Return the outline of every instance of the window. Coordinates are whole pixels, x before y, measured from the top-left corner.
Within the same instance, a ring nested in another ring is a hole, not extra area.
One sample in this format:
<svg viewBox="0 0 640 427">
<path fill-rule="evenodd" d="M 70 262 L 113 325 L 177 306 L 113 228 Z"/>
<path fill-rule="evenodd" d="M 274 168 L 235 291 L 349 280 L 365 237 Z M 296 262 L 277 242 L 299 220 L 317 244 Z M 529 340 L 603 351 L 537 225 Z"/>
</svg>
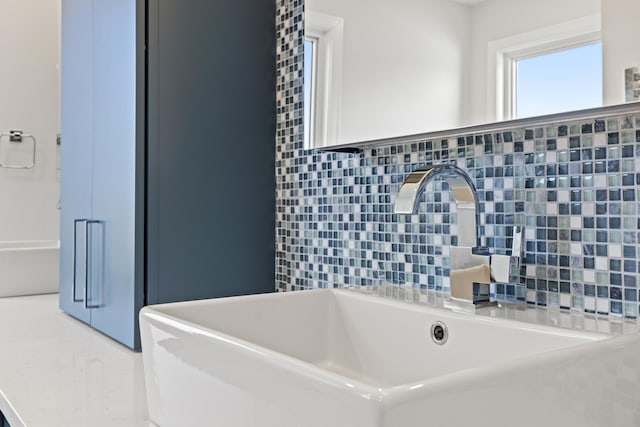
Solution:
<svg viewBox="0 0 640 427">
<path fill-rule="evenodd" d="M 304 43 L 304 118 L 303 127 L 304 125 L 304 147 L 309 148 L 315 146 L 313 139 L 313 134 L 312 130 L 314 127 L 313 121 L 314 113 L 316 78 L 316 65 L 317 39 L 313 38 L 307 38 Z"/>
<path fill-rule="evenodd" d="M 603 103 L 601 24 L 601 15 L 590 15 L 585 17 L 491 41 L 488 46 L 487 117 L 488 121 L 497 121 L 556 113 L 579 109 L 600 107 Z"/>
<path fill-rule="evenodd" d="M 522 118 L 582 109 L 599 107 L 603 106 L 603 87 L 602 42 L 589 44 L 532 56 L 513 59 L 513 95 L 511 118 Z"/>
<path fill-rule="evenodd" d="M 318 148 L 329 145 L 333 141 L 337 141 L 338 129 L 338 121 L 341 99 L 342 69 L 343 24 L 343 18 L 322 14 L 307 10 L 305 14 L 304 75 L 304 121 L 305 149 Z"/>
</svg>

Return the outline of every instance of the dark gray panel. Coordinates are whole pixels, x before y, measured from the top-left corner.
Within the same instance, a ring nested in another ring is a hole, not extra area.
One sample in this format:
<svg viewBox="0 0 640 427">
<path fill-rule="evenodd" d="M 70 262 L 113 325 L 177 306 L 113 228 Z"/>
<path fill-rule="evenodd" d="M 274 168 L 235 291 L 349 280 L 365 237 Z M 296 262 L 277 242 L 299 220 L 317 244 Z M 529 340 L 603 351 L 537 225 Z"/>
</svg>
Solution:
<svg viewBox="0 0 640 427">
<path fill-rule="evenodd" d="M 194 0 L 180 1 L 160 0 L 149 4 L 158 8 L 149 12 L 151 40 L 157 35 L 157 49 L 150 52 L 150 63 L 158 66 L 149 69 L 150 104 L 149 175 L 149 254 L 156 250 L 157 258 L 149 257 L 149 277 L 158 281 L 148 283 L 149 303 L 173 301 L 274 291 L 274 236 L 275 188 L 274 165 L 275 115 L 275 2 L 260 0 Z"/>
<path fill-rule="evenodd" d="M 134 249 L 135 259 L 134 279 L 136 283 L 134 297 L 134 349 L 140 350 L 139 322 L 138 312 L 146 304 L 145 300 L 146 290 L 145 284 L 146 260 L 146 194 L 147 168 L 146 164 L 147 100 L 146 82 L 147 78 L 146 49 L 147 31 L 146 20 L 147 22 L 146 0 L 136 0 L 136 100 L 136 152 L 135 166 L 136 170 L 135 187 L 135 223 L 134 227 L 135 245 Z"/>
</svg>

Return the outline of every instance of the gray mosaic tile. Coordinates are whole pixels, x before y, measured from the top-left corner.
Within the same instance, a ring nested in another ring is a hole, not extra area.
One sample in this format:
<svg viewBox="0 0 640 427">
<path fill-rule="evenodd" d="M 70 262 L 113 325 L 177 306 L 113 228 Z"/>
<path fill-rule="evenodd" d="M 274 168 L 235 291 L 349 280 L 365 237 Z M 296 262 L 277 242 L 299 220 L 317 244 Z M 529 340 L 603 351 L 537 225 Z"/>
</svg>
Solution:
<svg viewBox="0 0 640 427">
<path fill-rule="evenodd" d="M 278 0 L 277 25 L 278 44 L 276 174 L 277 191 L 276 234 L 276 284 L 278 291 L 349 285 L 404 284 L 446 293 L 449 289 L 449 245 L 457 243 L 457 212 L 445 184 L 436 181 L 420 201 L 418 215 L 397 215 L 392 212 L 396 194 L 405 177 L 414 169 L 431 164 L 452 163 L 468 171 L 477 186 L 480 203 L 482 243 L 504 254 L 510 246 L 513 226 L 525 226 L 524 256 L 518 283 L 496 285 L 495 295 L 498 299 L 613 316 L 638 318 L 640 207 L 640 115 L 551 124 L 532 128 L 516 128 L 478 135 L 451 135 L 445 138 L 365 149 L 361 155 L 303 150 L 303 77 L 304 1 Z"/>
</svg>

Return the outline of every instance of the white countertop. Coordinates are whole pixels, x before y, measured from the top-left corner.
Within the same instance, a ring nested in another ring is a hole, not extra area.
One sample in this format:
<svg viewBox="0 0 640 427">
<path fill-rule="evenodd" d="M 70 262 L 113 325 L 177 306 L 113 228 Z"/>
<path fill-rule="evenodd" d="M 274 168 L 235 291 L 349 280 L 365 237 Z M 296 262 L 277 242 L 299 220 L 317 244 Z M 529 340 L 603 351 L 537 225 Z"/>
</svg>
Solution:
<svg viewBox="0 0 640 427">
<path fill-rule="evenodd" d="M 142 360 L 141 354 L 134 352 L 58 310 L 58 294 L 11 298 L 0 298 L 0 410 L 12 427 L 98 427 L 102 426 L 145 427 L 153 426 L 148 417 Z"/>
<path fill-rule="evenodd" d="M 471 312 L 479 316 L 515 320 L 528 323 L 596 333 L 615 336 L 636 334 L 640 333 L 640 321 L 613 316 L 604 316 L 586 313 L 581 311 L 560 309 L 559 307 L 539 307 L 524 303 L 501 302 L 493 306 L 476 308 L 472 306 L 468 309 L 459 307 L 456 311 Z M 441 308 L 446 307 L 449 299 L 445 293 L 418 289 L 409 286 L 383 285 L 377 286 L 351 287 L 353 291 L 392 299 L 409 303 Z"/>
<path fill-rule="evenodd" d="M 0 298 L 0 409 L 12 427 L 153 427 L 148 417 L 142 358 L 142 354 L 134 352 L 59 310 L 57 294 L 11 298 Z M 516 320 L 615 335 L 637 334 L 640 328 L 638 322 L 606 318 L 559 310 L 535 308 L 524 304 L 479 310 L 477 314 L 483 316 L 510 318 Z M 396 287 L 370 289 L 366 292 L 414 303 L 441 306 L 442 294 Z M 640 340 L 633 338 L 633 343 L 626 346 L 628 351 L 640 349 Z"/>
</svg>

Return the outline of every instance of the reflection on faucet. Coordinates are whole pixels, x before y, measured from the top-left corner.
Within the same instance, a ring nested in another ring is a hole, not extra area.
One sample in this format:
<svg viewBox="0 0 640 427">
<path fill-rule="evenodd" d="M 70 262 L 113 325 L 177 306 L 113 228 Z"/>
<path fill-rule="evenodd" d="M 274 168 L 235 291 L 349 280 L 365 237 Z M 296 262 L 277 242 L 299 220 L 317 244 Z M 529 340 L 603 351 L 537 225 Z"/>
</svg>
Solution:
<svg viewBox="0 0 640 427">
<path fill-rule="evenodd" d="M 489 255 L 489 249 L 480 245 L 479 228 L 479 202 L 476 189 L 469 175 L 455 165 L 445 164 L 430 166 L 416 170 L 407 177 L 401 187 L 396 201 L 395 212 L 402 214 L 413 214 L 417 213 L 419 196 L 423 193 L 430 182 L 437 178 L 442 178 L 447 182 L 456 202 L 458 214 L 458 246 L 450 248 L 451 262 L 451 299 L 476 304 L 486 304 L 490 302 L 490 286 L 491 282 L 509 283 L 519 268 L 519 249 L 513 253 L 517 256 L 497 255 Z M 518 249 L 521 244 L 521 239 L 517 239 Z M 516 239 L 514 239 L 514 248 L 516 248 Z"/>
<path fill-rule="evenodd" d="M 411 173 L 405 180 L 399 191 L 395 208 L 395 213 L 406 214 L 417 214 L 419 196 L 425 189 L 428 183 L 437 178 L 444 178 L 448 184 L 455 198 L 458 211 L 458 244 L 470 247 L 479 247 L 479 234 L 477 230 L 479 223 L 479 203 L 475 187 L 469 176 L 461 169 L 454 165 L 444 164 L 446 165 L 435 165 L 419 169 Z"/>
</svg>

